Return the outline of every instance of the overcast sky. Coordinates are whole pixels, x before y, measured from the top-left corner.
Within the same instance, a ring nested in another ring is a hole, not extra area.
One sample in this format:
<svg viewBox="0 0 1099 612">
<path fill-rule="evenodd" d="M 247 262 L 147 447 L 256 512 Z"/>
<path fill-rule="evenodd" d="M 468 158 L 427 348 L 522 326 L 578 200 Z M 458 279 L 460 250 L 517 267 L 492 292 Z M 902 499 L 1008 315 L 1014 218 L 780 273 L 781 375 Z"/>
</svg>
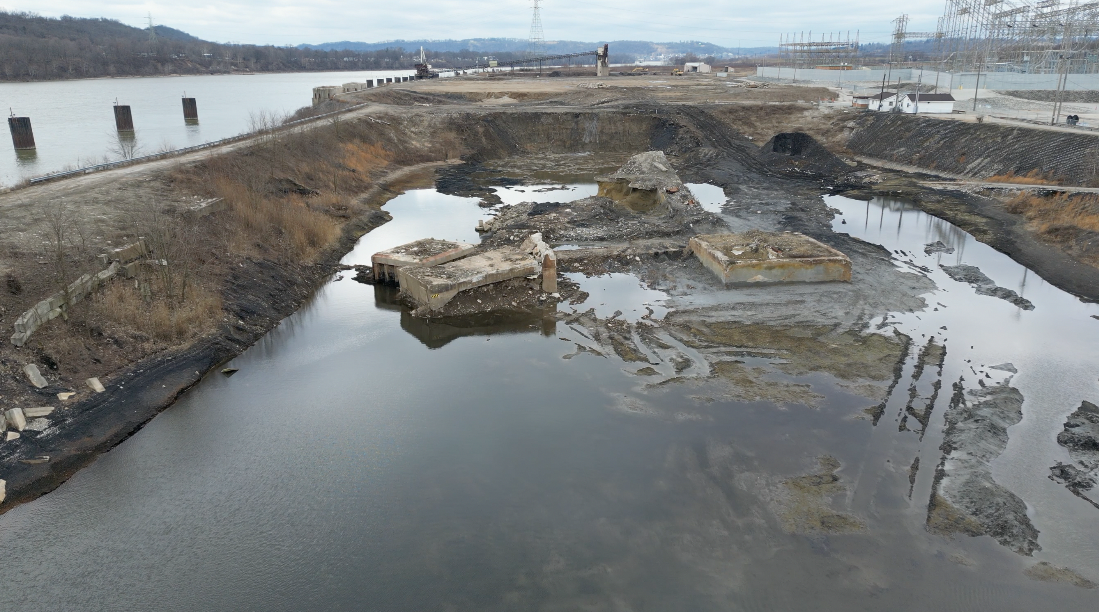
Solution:
<svg viewBox="0 0 1099 612">
<path fill-rule="evenodd" d="M 170 26 L 207 40 L 276 45 L 331 42 L 344 40 L 374 42 L 398 39 L 453 39 L 487 37 L 528 38 L 531 20 L 531 0 L 420 0 L 404 2 L 369 0 L 196 0 L 165 2 L 142 2 L 134 0 L 0 0 L 0 6 L 9 11 L 30 11 L 46 16 L 108 17 L 139 28 L 146 25 L 146 15 L 151 12 L 155 23 Z M 701 40 L 731 47 L 775 46 L 782 32 L 814 31 L 814 39 L 822 32 L 860 30 L 862 42 L 888 42 L 893 21 L 903 9 L 910 17 L 909 31 L 932 31 L 945 3 L 941 0 L 911 0 L 901 8 L 886 2 L 866 0 L 786 0 L 780 3 L 737 0 L 543 0 L 542 21 L 546 40 L 564 39 L 598 42 L 620 39 L 663 41 Z"/>
</svg>

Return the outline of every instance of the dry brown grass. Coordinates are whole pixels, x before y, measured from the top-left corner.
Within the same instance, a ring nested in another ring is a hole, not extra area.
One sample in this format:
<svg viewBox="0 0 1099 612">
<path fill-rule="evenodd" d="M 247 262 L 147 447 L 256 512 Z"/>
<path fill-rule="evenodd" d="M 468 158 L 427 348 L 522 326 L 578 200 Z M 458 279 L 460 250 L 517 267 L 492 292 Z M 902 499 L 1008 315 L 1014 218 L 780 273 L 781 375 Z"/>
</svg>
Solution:
<svg viewBox="0 0 1099 612">
<path fill-rule="evenodd" d="M 152 339 L 166 343 L 177 343 L 196 337 L 213 330 L 221 320 L 221 301 L 217 294 L 203 287 L 192 287 L 187 299 L 174 306 L 167 300 L 144 295 L 134 281 L 120 280 L 110 284 L 91 300 L 89 319 L 102 320 L 137 331 Z"/>
<path fill-rule="evenodd" d="M 1035 169 L 1024 175 L 1017 175 L 1013 171 L 1005 174 L 995 175 L 986 179 L 990 182 L 994 182 L 1018 184 L 1045 185 L 1053 185 L 1058 184 L 1051 172 L 1043 173 Z"/>
<path fill-rule="evenodd" d="M 1024 216 L 1030 229 L 1046 240 L 1057 244 L 1093 265 L 1099 265 L 1099 249 L 1092 246 L 1099 233 L 1099 195 L 1089 194 L 1061 194 L 1053 196 L 1046 196 L 1030 193 L 1020 193 L 1005 203 L 1005 208 L 1010 212 Z"/>
</svg>

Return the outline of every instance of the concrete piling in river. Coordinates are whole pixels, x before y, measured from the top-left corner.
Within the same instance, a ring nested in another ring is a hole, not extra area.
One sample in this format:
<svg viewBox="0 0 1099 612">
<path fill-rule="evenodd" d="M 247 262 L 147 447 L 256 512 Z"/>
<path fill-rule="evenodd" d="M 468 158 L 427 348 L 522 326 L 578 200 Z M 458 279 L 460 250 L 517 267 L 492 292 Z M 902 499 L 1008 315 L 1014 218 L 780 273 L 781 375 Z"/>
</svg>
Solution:
<svg viewBox="0 0 1099 612">
<path fill-rule="evenodd" d="M 10 130 L 15 150 L 32 150 L 36 148 L 30 118 L 28 117 L 17 117 L 11 116 L 8 120 Z"/>
<path fill-rule="evenodd" d="M 130 106 L 126 105 L 116 105 L 113 107 L 117 130 L 121 132 L 130 132 L 134 131 L 134 125 Z"/>
<path fill-rule="evenodd" d="M 195 98 L 189 98 L 186 97 L 182 98 L 183 114 L 185 120 L 197 120 L 198 118 L 197 102 Z"/>
</svg>

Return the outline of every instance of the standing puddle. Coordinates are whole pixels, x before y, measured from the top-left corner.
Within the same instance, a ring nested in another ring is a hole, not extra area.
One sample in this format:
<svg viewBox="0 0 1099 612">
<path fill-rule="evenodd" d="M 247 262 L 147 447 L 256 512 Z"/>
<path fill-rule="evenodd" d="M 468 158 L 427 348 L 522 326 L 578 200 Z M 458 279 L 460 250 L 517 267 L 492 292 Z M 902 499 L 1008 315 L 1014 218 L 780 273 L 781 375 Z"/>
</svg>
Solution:
<svg viewBox="0 0 1099 612">
<path fill-rule="evenodd" d="M 706 184 L 687 183 L 686 185 L 691 192 L 696 198 L 704 210 L 711 212 L 720 214 L 725 203 L 728 203 L 728 198 L 725 194 L 723 188 L 714 185 Z"/>
<path fill-rule="evenodd" d="M 922 312 L 893 314 L 871 323 L 895 328 L 913 338 L 913 352 L 935 335 L 947 348 L 942 380 L 945 388 L 935 405 L 922 449 L 924 465 L 937 463 L 950 385 L 963 377 L 966 390 L 1008 378 L 1024 397 L 1022 422 L 1010 427 L 1007 449 L 992 463 L 994 480 L 1025 500 L 1031 520 L 1040 533 L 1039 542 L 1050 559 L 1082 569 L 1099 567 L 1099 532 L 1081 527 L 1095 521 L 1095 509 L 1049 479 L 1049 468 L 1059 461 L 1070 462 L 1067 452 L 1055 442 L 1067 417 L 1085 400 L 1095 402 L 1099 397 L 1096 375 L 1099 370 L 1099 322 L 1091 316 L 1099 314 L 1099 305 L 1086 303 L 1044 281 L 1033 272 L 942 219 L 924 213 L 905 201 L 880 197 L 868 202 L 838 196 L 825 196 L 826 204 L 840 211 L 833 221 L 833 229 L 885 247 L 901 270 L 930 277 L 940 289 L 925 296 L 929 306 Z M 953 279 L 942 266 L 974 265 L 1000 288 L 1009 289 L 1034 306 L 1028 311 L 1000 297 L 978 294 L 972 284 Z M 926 501 L 930 488 L 930 469 L 917 484 Z M 1011 376 L 990 366 L 1012 363 L 1019 373 Z M 936 242 L 938 248 L 927 254 L 925 246 Z M 896 390 L 908 388 L 907 379 Z"/>
<path fill-rule="evenodd" d="M 635 322 L 643 318 L 654 320 L 662 320 L 669 310 L 661 304 L 669 297 L 665 292 L 646 288 L 635 275 L 620 273 L 610 273 L 598 276 L 587 277 L 581 273 L 568 273 L 562 275 L 579 284 L 581 290 L 589 294 L 588 299 L 577 305 L 561 304 L 560 308 L 568 307 L 574 312 L 583 312 L 593 308 L 596 316 L 603 319 L 616 318 L 629 322 Z"/>
</svg>

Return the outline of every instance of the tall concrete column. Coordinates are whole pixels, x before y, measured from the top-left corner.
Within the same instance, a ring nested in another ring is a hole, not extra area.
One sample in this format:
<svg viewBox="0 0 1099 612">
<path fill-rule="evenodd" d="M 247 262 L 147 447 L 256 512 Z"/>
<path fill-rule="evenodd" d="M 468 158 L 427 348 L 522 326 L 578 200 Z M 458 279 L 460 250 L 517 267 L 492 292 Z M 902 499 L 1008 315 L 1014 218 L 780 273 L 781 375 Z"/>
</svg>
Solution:
<svg viewBox="0 0 1099 612">
<path fill-rule="evenodd" d="M 609 67 L 609 44 L 605 44 L 602 49 L 597 51 L 597 77 L 609 77 L 610 72 Z"/>
<path fill-rule="evenodd" d="M 134 131 L 134 125 L 130 106 L 126 105 L 116 105 L 113 107 L 117 131 Z"/>
<path fill-rule="evenodd" d="M 183 109 L 183 113 L 185 120 L 198 120 L 197 102 L 195 98 L 189 98 L 185 97 L 182 99 Z"/>
<path fill-rule="evenodd" d="M 556 293 L 558 290 L 558 285 L 556 259 L 554 251 L 550 251 L 544 254 L 542 262 L 542 290 L 547 293 Z"/>
</svg>

